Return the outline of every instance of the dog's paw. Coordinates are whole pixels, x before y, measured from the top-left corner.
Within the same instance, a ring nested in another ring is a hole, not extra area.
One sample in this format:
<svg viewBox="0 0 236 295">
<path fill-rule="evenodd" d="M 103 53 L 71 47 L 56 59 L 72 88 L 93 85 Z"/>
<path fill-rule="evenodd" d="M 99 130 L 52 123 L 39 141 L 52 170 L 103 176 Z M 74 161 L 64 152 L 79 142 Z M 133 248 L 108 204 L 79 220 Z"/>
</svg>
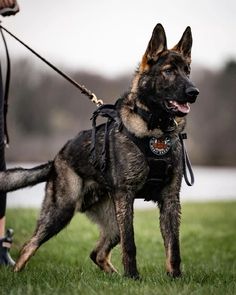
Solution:
<svg viewBox="0 0 236 295">
<path fill-rule="evenodd" d="M 135 280 L 141 280 L 141 278 L 138 272 L 134 272 L 136 273 L 126 273 L 125 272 L 124 277 L 127 278 Z"/>
<path fill-rule="evenodd" d="M 174 278 L 178 278 L 182 277 L 182 274 L 180 270 L 178 269 L 176 270 L 174 270 L 170 272 L 168 270 L 167 274 L 169 277 Z"/>
<path fill-rule="evenodd" d="M 16 263 L 15 266 L 13 268 L 13 272 L 15 272 L 16 273 L 21 271 L 22 269 L 23 268 L 18 265 Z"/>
<path fill-rule="evenodd" d="M 114 273 L 118 273 L 118 272 L 109 260 L 109 257 L 102 255 L 104 256 L 99 257 L 98 253 L 96 251 L 92 251 L 90 255 L 91 260 L 102 270 L 107 273 L 111 273 L 110 274 Z"/>
</svg>

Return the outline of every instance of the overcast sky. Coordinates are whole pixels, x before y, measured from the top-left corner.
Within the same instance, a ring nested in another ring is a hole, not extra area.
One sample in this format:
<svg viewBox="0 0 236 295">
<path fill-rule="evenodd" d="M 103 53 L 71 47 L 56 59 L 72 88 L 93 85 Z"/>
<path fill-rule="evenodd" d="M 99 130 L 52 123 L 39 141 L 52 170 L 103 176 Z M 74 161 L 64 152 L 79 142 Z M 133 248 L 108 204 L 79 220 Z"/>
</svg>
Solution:
<svg viewBox="0 0 236 295">
<path fill-rule="evenodd" d="M 21 11 L 17 16 L 2 19 L 2 24 L 51 61 L 63 67 L 73 67 L 79 70 L 94 70 L 106 75 L 117 75 L 135 69 L 145 50 L 153 29 L 158 22 L 162 23 L 166 31 L 169 48 L 173 47 L 179 40 L 187 25 L 191 25 L 194 41 L 192 55 L 194 63 L 213 68 L 219 68 L 229 58 L 236 58 L 236 0 L 199 0 L 195 1 L 185 0 L 168 1 L 150 0 L 63 0 L 19 0 Z M 14 41 L 8 38 L 11 56 L 33 56 Z"/>
</svg>

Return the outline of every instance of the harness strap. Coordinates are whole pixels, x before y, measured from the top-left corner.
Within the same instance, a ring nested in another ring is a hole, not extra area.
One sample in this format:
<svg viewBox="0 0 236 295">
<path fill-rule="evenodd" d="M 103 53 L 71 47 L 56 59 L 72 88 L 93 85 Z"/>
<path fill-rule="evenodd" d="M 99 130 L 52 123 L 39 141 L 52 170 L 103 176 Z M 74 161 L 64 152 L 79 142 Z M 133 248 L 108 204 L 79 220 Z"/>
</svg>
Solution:
<svg viewBox="0 0 236 295">
<path fill-rule="evenodd" d="M 105 125 L 105 135 L 103 147 L 102 152 L 102 163 L 101 168 L 103 172 L 105 172 L 107 167 L 108 158 L 109 146 L 109 129 L 111 121 L 111 119 L 108 119 Z"/>
<path fill-rule="evenodd" d="M 180 133 L 179 136 L 182 147 L 183 166 L 183 172 L 185 181 L 188 186 L 193 186 L 195 179 L 194 180 L 194 175 L 191 164 L 186 148 L 184 142 L 185 139 L 187 139 L 187 134 L 185 133 Z M 190 180 L 189 181 L 187 170 L 188 170 L 190 176 Z"/>
<path fill-rule="evenodd" d="M 145 149 L 140 144 L 140 139 L 138 139 L 128 131 L 122 123 L 116 109 L 117 104 L 113 105 L 105 104 L 98 108 L 93 114 L 92 119 L 91 117 L 93 127 L 92 134 L 91 150 L 90 150 L 92 158 L 94 165 L 97 165 L 96 152 L 96 133 L 97 129 L 96 122 L 98 116 L 107 118 L 107 121 L 105 125 L 104 140 L 102 151 L 102 159 L 100 168 L 103 173 L 106 171 L 108 161 L 109 145 L 109 137 L 110 127 L 112 122 L 116 122 L 119 131 L 121 131 L 140 148 L 145 155 L 146 153 Z M 185 181 L 188 186 L 192 186 L 194 183 L 194 176 L 190 161 L 183 140 L 188 138 L 186 133 L 179 133 L 179 137 L 182 147 L 183 172 L 184 177 Z M 188 170 L 190 177 L 189 181 L 187 170 Z"/>
</svg>

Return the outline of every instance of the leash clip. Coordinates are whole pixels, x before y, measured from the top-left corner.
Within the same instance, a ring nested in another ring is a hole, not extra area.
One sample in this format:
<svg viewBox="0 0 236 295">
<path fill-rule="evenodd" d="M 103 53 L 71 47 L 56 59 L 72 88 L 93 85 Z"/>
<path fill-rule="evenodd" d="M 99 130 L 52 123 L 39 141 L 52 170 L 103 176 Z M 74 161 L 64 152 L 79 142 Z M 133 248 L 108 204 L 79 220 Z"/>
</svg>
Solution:
<svg viewBox="0 0 236 295">
<path fill-rule="evenodd" d="M 103 103 L 104 105 L 103 100 L 97 98 L 95 94 L 93 92 L 91 95 L 91 101 L 97 105 L 97 107 L 99 107 L 103 105 Z"/>
</svg>

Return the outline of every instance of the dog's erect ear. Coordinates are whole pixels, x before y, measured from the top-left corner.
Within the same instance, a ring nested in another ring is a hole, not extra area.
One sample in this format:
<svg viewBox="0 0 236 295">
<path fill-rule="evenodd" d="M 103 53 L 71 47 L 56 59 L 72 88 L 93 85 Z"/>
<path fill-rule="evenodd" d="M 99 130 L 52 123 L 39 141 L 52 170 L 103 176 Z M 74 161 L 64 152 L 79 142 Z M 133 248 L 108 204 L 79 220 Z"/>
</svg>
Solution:
<svg viewBox="0 0 236 295">
<path fill-rule="evenodd" d="M 183 56 L 191 62 L 191 55 L 192 41 L 192 37 L 191 28 L 189 27 L 187 27 L 182 36 L 179 42 L 172 50 L 180 52 Z"/>
<path fill-rule="evenodd" d="M 146 51 L 144 57 L 145 57 L 147 62 L 149 63 L 151 61 L 156 61 L 158 58 L 161 52 L 167 50 L 167 46 L 166 35 L 163 27 L 161 24 L 157 24 L 153 31 L 152 36 L 150 40 Z"/>
</svg>

